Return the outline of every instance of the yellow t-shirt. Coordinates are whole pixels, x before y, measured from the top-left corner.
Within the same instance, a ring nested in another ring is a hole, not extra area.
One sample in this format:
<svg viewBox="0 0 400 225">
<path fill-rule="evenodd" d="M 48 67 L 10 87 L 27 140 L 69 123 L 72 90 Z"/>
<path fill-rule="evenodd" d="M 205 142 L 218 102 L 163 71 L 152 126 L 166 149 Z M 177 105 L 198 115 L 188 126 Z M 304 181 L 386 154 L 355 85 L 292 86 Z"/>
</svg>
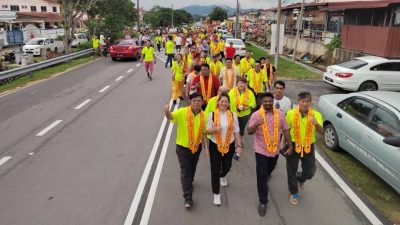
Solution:
<svg viewBox="0 0 400 225">
<path fill-rule="evenodd" d="M 218 47 L 220 52 L 223 52 L 225 49 L 225 43 L 223 41 L 219 41 L 221 42 L 218 42 Z"/>
<path fill-rule="evenodd" d="M 100 40 L 96 38 L 92 38 L 92 47 L 96 49 L 99 48 L 100 42 Z"/>
<path fill-rule="evenodd" d="M 172 65 L 171 70 L 175 75 L 175 81 L 181 81 L 183 80 L 184 68 L 183 62 L 182 61 L 179 65 L 177 61 L 173 61 Z"/>
<path fill-rule="evenodd" d="M 219 95 L 218 97 L 218 95 L 213 97 L 208 101 L 205 111 L 205 112 L 207 115 L 211 112 L 215 112 L 214 111 L 216 108 Z"/>
<path fill-rule="evenodd" d="M 213 61 L 209 63 L 210 68 L 210 72 L 214 75 L 218 77 L 219 77 L 220 73 L 221 70 L 223 66 L 222 62 L 218 61 L 216 63 Z"/>
<path fill-rule="evenodd" d="M 174 52 L 174 43 L 171 41 L 167 41 L 165 45 L 166 50 L 166 54 L 173 54 Z"/>
<path fill-rule="evenodd" d="M 237 89 L 237 87 L 232 89 L 231 89 L 228 94 L 230 98 L 230 109 L 232 112 L 236 112 L 237 116 L 239 117 L 243 117 L 251 114 L 251 109 L 256 107 L 256 104 L 255 97 L 252 91 L 247 89 L 249 92 L 248 100 L 247 101 L 247 105 L 251 107 L 247 109 L 239 112 L 236 107 L 235 89 Z M 242 101 L 244 97 L 244 93 L 240 93 L 239 91 L 239 98 L 240 102 Z"/>
<path fill-rule="evenodd" d="M 212 55 L 215 55 L 220 53 L 218 45 L 216 42 L 212 41 L 210 45 L 210 47 Z"/>
<path fill-rule="evenodd" d="M 189 147 L 189 146 L 188 123 L 187 118 L 189 107 L 183 107 L 185 108 L 180 108 L 172 113 L 173 117 L 172 123 L 176 123 L 177 127 L 176 144 L 187 148 Z M 194 136 L 196 139 L 199 130 L 200 124 L 200 113 L 198 113 L 198 114 L 194 116 Z M 205 133 L 206 129 L 207 120 L 207 116 L 204 112 L 204 124 L 205 122 L 204 130 L 201 132 Z"/>
<path fill-rule="evenodd" d="M 294 142 L 295 141 L 293 123 L 293 119 L 295 110 L 299 110 L 298 106 L 297 108 L 291 109 L 291 110 L 287 112 L 286 118 L 288 125 L 290 128 L 290 133 L 292 142 Z M 300 118 L 300 132 L 302 144 L 303 146 L 304 144 L 306 132 L 307 121 L 308 116 L 307 116 Z M 315 110 L 313 110 L 314 112 L 314 116 L 318 124 L 322 126 L 323 124 L 323 119 L 321 113 Z M 315 127 L 312 131 L 311 143 L 313 143 L 316 141 L 315 132 Z"/>
<path fill-rule="evenodd" d="M 242 73 L 244 74 L 248 72 L 248 71 L 254 67 L 255 61 L 253 58 L 250 58 L 250 60 L 245 59 L 247 58 L 242 58 L 244 59 L 241 59 L 240 64 L 242 68 Z"/>
<path fill-rule="evenodd" d="M 144 47 L 142 50 L 141 54 L 145 56 L 144 57 L 143 61 L 148 62 L 153 61 L 154 59 L 154 48 L 150 47 Z"/>
<path fill-rule="evenodd" d="M 160 36 L 156 36 L 155 39 L 156 43 L 159 44 L 162 42 L 162 37 Z"/>
<path fill-rule="evenodd" d="M 261 85 L 260 92 L 258 93 L 264 92 L 264 82 L 265 84 L 268 80 L 265 70 L 261 70 L 257 73 L 255 73 L 255 81 L 254 81 L 252 77 L 253 75 L 253 71 L 255 72 L 255 69 L 251 69 L 246 73 L 248 84 L 248 86 L 254 89 L 254 82 L 260 80 L 259 79 L 259 76 L 262 76 L 261 81 L 262 79 L 262 84 L 259 85 Z"/>
</svg>

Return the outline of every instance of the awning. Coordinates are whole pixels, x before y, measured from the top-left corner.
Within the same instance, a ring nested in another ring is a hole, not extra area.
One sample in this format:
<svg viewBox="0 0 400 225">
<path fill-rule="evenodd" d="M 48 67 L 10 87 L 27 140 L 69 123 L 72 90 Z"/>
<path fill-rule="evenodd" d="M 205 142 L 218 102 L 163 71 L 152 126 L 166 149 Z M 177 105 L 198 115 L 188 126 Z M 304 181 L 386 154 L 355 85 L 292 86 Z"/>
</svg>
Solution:
<svg viewBox="0 0 400 225">
<path fill-rule="evenodd" d="M 390 4 L 394 4 L 399 3 L 400 5 L 400 0 L 383 0 L 379 1 L 362 1 L 342 2 L 337 2 L 327 3 L 327 7 L 321 10 L 333 11 L 351 9 L 362 9 L 381 8 L 385 8 L 389 6 Z"/>
</svg>

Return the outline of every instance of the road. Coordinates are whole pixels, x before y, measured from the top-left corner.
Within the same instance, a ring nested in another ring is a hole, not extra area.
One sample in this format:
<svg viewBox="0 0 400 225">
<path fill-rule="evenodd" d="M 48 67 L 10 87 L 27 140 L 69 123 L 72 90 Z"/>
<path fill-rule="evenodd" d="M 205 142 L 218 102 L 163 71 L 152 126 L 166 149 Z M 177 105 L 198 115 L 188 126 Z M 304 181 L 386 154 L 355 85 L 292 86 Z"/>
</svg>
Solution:
<svg viewBox="0 0 400 225">
<path fill-rule="evenodd" d="M 209 159 L 201 155 L 194 184 L 194 207 L 189 211 L 184 209 L 179 180 L 179 168 L 174 145 L 175 127 L 163 121 L 162 105 L 170 99 L 170 71 L 163 66 L 162 60 L 158 60 L 153 81 L 147 81 L 143 66 L 138 62 L 126 61 L 114 62 L 109 58 L 102 58 L 84 66 L 31 86 L 0 97 L 0 225 L 105 224 L 192 224 L 297 224 L 371 224 L 320 166 L 313 180 L 307 184 L 301 193 L 300 206 L 289 205 L 284 159 L 280 159 L 270 181 L 270 201 L 266 218 L 259 217 L 257 211 L 257 199 L 254 155 L 251 137 L 245 137 L 246 151 L 239 161 L 234 163 L 228 178 L 229 186 L 222 189 L 222 207 L 213 206 L 210 176 Z M 319 95 L 339 91 L 318 81 L 287 81 L 287 94 L 293 99 L 300 90 L 310 90 L 315 96 L 315 103 Z M 178 104 L 186 105 L 185 101 Z"/>
</svg>

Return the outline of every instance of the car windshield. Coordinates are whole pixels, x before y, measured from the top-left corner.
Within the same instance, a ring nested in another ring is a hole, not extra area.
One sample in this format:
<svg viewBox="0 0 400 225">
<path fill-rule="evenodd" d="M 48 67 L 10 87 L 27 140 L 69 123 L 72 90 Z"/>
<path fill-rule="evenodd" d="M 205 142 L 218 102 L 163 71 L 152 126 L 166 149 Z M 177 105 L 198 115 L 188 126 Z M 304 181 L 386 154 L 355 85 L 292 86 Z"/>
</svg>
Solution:
<svg viewBox="0 0 400 225">
<path fill-rule="evenodd" d="M 43 39 L 34 39 L 30 40 L 27 44 L 28 45 L 42 45 L 44 41 Z"/>
<path fill-rule="evenodd" d="M 228 45 L 231 41 L 233 44 L 234 45 L 244 45 L 243 41 L 239 40 L 229 39 L 227 41 Z"/>
<path fill-rule="evenodd" d="M 360 68 L 363 67 L 368 64 L 366 61 L 360 60 L 358 59 L 354 59 L 352 60 L 338 64 L 338 66 L 350 69 L 354 69 L 355 70 Z"/>
<path fill-rule="evenodd" d="M 133 45 L 134 41 L 133 43 L 133 40 L 121 40 L 116 43 L 118 45 Z"/>
</svg>

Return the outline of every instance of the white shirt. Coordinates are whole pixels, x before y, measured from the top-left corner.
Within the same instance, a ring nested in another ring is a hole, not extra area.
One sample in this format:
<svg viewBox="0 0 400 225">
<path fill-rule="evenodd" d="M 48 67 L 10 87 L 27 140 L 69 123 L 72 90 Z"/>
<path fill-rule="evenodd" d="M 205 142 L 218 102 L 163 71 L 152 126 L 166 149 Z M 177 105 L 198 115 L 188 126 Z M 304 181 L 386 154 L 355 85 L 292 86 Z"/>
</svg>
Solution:
<svg viewBox="0 0 400 225">
<path fill-rule="evenodd" d="M 182 39 L 180 36 L 177 36 L 175 40 L 175 44 L 177 45 L 181 45 Z"/>
<path fill-rule="evenodd" d="M 227 82 L 226 84 L 225 74 L 225 70 L 227 69 L 225 65 L 220 71 L 220 76 L 219 74 L 220 80 L 221 78 L 223 82 L 223 86 L 229 87 L 228 86 Z M 236 87 L 236 77 L 239 76 L 239 71 L 237 67 L 234 67 L 234 83 L 233 87 Z M 228 69 L 228 75 L 230 81 L 232 74 L 231 69 Z"/>
<path fill-rule="evenodd" d="M 225 111 L 227 112 L 220 112 L 220 126 L 222 129 L 221 135 L 222 139 L 223 144 L 224 143 L 228 127 L 228 119 L 227 114 L 228 112 L 231 113 L 230 111 Z M 234 125 L 233 134 L 232 132 L 231 138 L 231 142 L 229 143 L 233 143 L 235 139 L 234 138 L 234 133 L 239 133 L 240 129 L 239 127 L 238 120 L 236 113 L 233 113 Z M 213 128 L 213 119 L 214 115 L 212 111 L 208 116 L 207 130 L 209 128 Z M 211 135 L 210 137 L 212 137 L 209 139 L 215 143 L 217 143 L 215 135 Z"/>
<path fill-rule="evenodd" d="M 282 98 L 278 100 L 274 98 L 274 106 L 285 113 L 285 114 L 290 110 L 293 108 L 293 104 L 291 100 L 288 97 L 284 96 Z"/>
</svg>

